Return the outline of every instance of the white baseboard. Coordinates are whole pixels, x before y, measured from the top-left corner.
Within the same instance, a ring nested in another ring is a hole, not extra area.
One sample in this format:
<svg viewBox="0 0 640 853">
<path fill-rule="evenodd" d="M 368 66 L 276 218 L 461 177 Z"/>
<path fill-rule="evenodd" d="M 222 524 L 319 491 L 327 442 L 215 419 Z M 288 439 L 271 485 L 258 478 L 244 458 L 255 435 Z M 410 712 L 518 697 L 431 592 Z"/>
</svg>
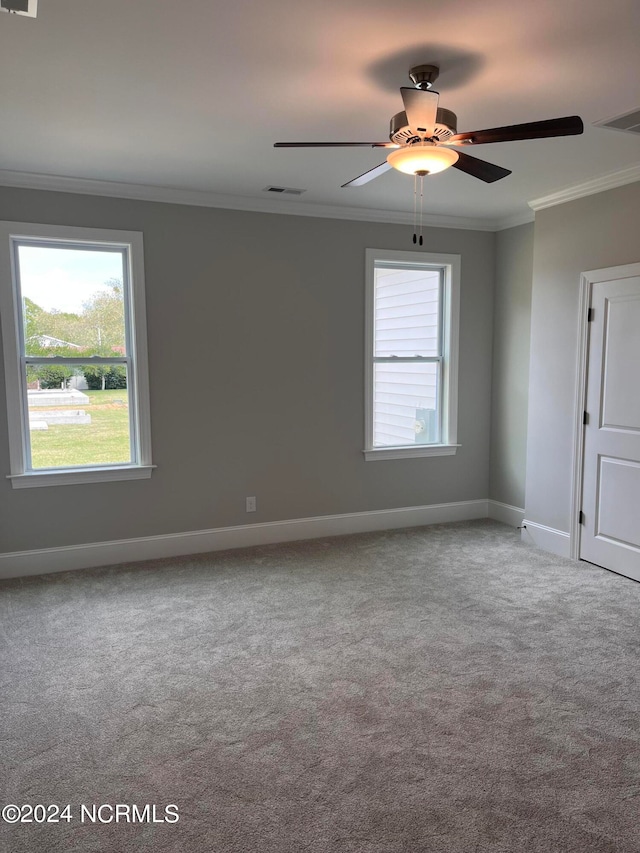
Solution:
<svg viewBox="0 0 640 853">
<path fill-rule="evenodd" d="M 570 534 L 541 524 L 535 523 L 525 519 L 523 522 L 524 528 L 521 534 L 521 540 L 562 557 L 570 558 Z"/>
<path fill-rule="evenodd" d="M 524 517 L 524 509 L 493 500 L 488 500 L 488 514 L 489 518 L 496 520 L 516 528 L 522 525 Z"/>
<path fill-rule="evenodd" d="M 469 501 L 297 519 L 170 534 L 123 540 L 0 554 L 0 579 L 66 571 L 115 564 L 282 542 L 361 532 L 366 532 L 488 517 L 488 500 L 482 499 Z"/>
</svg>

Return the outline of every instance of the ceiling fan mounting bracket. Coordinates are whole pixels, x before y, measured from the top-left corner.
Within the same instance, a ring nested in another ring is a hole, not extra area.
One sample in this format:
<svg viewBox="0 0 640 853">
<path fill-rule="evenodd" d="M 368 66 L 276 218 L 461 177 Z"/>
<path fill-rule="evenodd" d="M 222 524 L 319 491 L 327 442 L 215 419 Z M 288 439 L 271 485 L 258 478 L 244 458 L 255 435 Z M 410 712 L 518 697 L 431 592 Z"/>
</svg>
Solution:
<svg viewBox="0 0 640 853">
<path fill-rule="evenodd" d="M 411 80 L 418 89 L 425 90 L 431 89 L 439 75 L 439 67 L 435 65 L 426 64 L 415 66 L 409 70 L 409 76 Z"/>
</svg>

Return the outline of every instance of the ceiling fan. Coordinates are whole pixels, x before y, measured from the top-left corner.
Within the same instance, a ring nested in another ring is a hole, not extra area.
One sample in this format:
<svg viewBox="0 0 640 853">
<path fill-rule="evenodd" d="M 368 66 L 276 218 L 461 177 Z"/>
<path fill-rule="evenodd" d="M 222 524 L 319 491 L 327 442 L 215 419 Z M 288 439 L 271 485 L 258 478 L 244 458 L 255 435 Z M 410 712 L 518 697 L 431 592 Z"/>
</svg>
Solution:
<svg viewBox="0 0 640 853">
<path fill-rule="evenodd" d="M 583 133 L 583 122 L 579 116 L 571 116 L 457 134 L 457 116 L 451 111 L 438 106 L 439 94 L 431 88 L 440 73 L 437 65 L 421 65 L 411 68 L 408 75 L 416 88 L 404 87 L 400 89 L 405 110 L 393 116 L 390 123 L 390 142 L 275 142 L 275 148 L 369 147 L 393 149 L 384 162 L 342 185 L 346 187 L 362 186 L 392 168 L 421 177 L 441 171 L 451 166 L 487 183 L 492 183 L 512 173 L 508 170 L 460 151 L 454 150 L 453 146 L 467 146 L 509 141 L 576 135 Z"/>
</svg>

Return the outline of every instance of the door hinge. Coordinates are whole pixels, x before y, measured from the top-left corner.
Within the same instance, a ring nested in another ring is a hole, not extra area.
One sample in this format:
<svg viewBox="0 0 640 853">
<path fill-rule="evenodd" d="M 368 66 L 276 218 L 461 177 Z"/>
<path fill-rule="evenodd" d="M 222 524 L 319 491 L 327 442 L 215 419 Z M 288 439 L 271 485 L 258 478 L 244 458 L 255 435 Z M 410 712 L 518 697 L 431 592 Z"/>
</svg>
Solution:
<svg viewBox="0 0 640 853">
<path fill-rule="evenodd" d="M 583 525 L 585 523 L 585 519 L 583 511 L 581 511 L 583 510 L 579 511 L 578 519 L 578 523 L 581 525 Z"/>
<path fill-rule="evenodd" d="M 583 425 L 588 425 L 589 421 L 589 415 L 585 410 L 583 413 Z"/>
<path fill-rule="evenodd" d="M 588 322 L 592 322 L 594 319 L 594 311 L 593 307 L 588 309 L 587 320 Z"/>
</svg>

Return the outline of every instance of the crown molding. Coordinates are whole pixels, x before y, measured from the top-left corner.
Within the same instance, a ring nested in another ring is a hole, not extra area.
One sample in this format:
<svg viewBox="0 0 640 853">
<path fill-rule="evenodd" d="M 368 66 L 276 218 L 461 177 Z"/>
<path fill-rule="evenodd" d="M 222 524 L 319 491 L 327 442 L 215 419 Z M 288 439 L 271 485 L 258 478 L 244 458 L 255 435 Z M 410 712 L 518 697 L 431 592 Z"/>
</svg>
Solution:
<svg viewBox="0 0 640 853">
<path fill-rule="evenodd" d="M 636 165 L 600 176 L 591 180 L 570 186 L 545 196 L 528 201 L 529 206 L 535 211 L 572 201 L 583 197 L 635 182 L 640 180 L 640 163 Z"/>
<path fill-rule="evenodd" d="M 110 197 L 135 200 L 255 212 L 396 224 L 413 224 L 413 215 L 409 212 L 314 204 L 296 200 L 267 198 L 263 199 L 204 191 L 61 176 L 4 170 L 0 170 L 0 186 Z M 424 214 L 422 220 L 424 226 L 468 230 L 493 231 L 497 230 L 497 220 L 454 216 Z"/>
<path fill-rule="evenodd" d="M 493 230 L 498 231 L 504 230 L 521 225 L 533 222 L 535 219 L 535 214 L 533 210 L 529 209 L 508 216 L 495 221 Z"/>
<path fill-rule="evenodd" d="M 366 208 L 316 204 L 283 198 L 265 199 L 178 188 L 4 170 L 0 170 L 0 186 L 119 198 L 144 201 L 265 213 L 393 224 L 413 224 L 413 215 L 409 212 Z M 582 183 L 573 185 L 527 202 L 530 209 L 503 217 L 485 218 L 427 214 L 423 215 L 423 224 L 428 227 L 435 227 L 493 232 L 507 229 L 534 221 L 536 211 L 635 182 L 640 180 L 640 163 Z"/>
</svg>

